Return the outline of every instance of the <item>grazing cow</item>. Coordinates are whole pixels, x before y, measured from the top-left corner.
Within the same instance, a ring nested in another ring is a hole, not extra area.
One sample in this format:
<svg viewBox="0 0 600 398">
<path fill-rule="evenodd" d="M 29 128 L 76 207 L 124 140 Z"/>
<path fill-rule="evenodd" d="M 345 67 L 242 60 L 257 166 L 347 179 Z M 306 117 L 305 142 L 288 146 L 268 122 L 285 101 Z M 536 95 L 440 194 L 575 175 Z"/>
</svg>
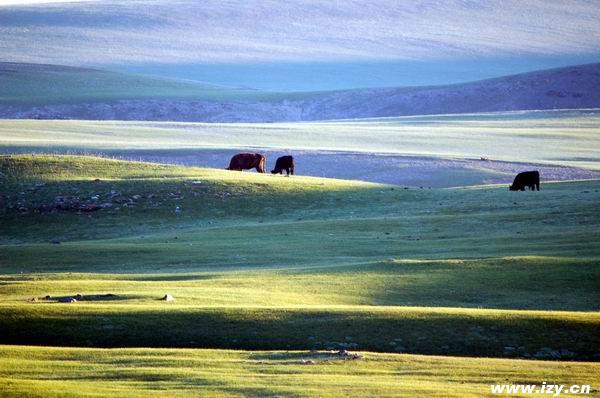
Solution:
<svg viewBox="0 0 600 398">
<path fill-rule="evenodd" d="M 524 191 L 526 186 L 531 190 L 535 190 L 537 188 L 538 192 L 540 189 L 540 180 L 539 171 L 528 171 L 519 173 L 515 178 L 512 185 L 508 186 L 510 191 Z"/>
<path fill-rule="evenodd" d="M 275 168 L 270 172 L 273 174 L 282 174 L 282 170 L 286 170 L 287 176 L 295 174 L 294 173 L 294 160 L 292 156 L 286 155 L 288 156 L 284 156 L 277 158 Z"/>
<path fill-rule="evenodd" d="M 265 173 L 266 159 L 264 155 L 257 153 L 240 153 L 233 156 L 227 169 L 228 170 L 242 171 L 244 169 L 250 169 L 255 168 L 257 172 L 261 173 Z"/>
</svg>

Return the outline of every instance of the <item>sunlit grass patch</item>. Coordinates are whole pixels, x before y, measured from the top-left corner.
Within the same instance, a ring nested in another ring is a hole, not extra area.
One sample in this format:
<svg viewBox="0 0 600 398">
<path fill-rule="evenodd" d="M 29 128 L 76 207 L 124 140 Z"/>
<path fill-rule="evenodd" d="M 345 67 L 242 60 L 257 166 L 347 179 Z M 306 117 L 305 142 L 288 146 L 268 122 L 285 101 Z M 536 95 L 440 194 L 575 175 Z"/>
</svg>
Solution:
<svg viewBox="0 0 600 398">
<path fill-rule="evenodd" d="M 490 394 L 490 385 L 497 383 L 525 383 L 540 384 L 544 381 L 563 384 L 595 384 L 597 380 L 598 367 L 595 363 L 484 359 L 363 353 L 360 360 L 341 360 L 337 355 L 324 352 L 292 351 L 254 351 L 159 349 L 115 349 L 111 350 L 47 347 L 0 346 L 0 387 L 6 396 L 32 397 L 39 396 L 101 396 L 114 395 L 132 397 L 161 396 L 213 396 L 217 397 L 262 396 L 330 397 L 347 396 L 394 396 L 475 397 Z"/>
</svg>

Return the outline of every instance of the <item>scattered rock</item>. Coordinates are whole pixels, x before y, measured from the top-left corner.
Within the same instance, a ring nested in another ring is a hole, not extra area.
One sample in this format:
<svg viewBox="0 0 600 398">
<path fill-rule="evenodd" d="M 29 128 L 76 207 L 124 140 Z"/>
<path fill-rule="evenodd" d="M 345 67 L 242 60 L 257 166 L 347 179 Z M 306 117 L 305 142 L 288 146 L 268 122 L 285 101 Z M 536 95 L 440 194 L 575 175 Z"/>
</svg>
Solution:
<svg viewBox="0 0 600 398">
<path fill-rule="evenodd" d="M 308 365 L 315 364 L 315 361 L 311 360 L 306 360 L 302 359 L 301 362 L 303 364 Z"/>
<path fill-rule="evenodd" d="M 168 294 L 167 294 L 161 298 L 161 300 L 166 301 L 174 301 L 175 299 L 172 295 Z"/>
<path fill-rule="evenodd" d="M 57 244 L 57 245 L 61 244 L 61 241 L 57 240 L 53 240 L 49 243 L 53 244 Z"/>
<path fill-rule="evenodd" d="M 566 349 L 561 349 L 560 352 L 561 358 L 574 358 L 576 355 L 576 353 Z"/>
<path fill-rule="evenodd" d="M 181 208 L 180 206 L 176 206 L 175 208 L 175 212 L 177 213 L 181 212 Z"/>
<path fill-rule="evenodd" d="M 75 298 L 71 297 L 62 297 L 58 299 L 58 302 L 63 303 L 74 303 L 78 301 Z"/>
<path fill-rule="evenodd" d="M 93 212 L 102 209 L 102 207 L 98 205 L 94 204 L 83 204 L 78 207 L 78 210 L 82 212 Z"/>
<path fill-rule="evenodd" d="M 356 353 L 352 353 L 346 350 L 341 350 L 337 352 L 337 354 L 338 356 L 343 358 L 346 359 L 354 360 L 362 358 L 362 356 L 361 355 Z"/>
<path fill-rule="evenodd" d="M 577 354 L 573 352 L 566 349 L 556 350 L 549 347 L 543 347 L 533 355 L 534 358 L 541 359 L 551 359 L 572 358 Z"/>
</svg>

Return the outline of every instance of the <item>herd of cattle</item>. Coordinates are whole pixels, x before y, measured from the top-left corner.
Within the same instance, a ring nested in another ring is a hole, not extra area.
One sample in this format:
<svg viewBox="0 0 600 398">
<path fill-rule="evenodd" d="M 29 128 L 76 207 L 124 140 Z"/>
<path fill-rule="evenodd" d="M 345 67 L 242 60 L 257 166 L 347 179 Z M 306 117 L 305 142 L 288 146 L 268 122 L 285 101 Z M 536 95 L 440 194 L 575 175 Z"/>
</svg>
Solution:
<svg viewBox="0 0 600 398">
<path fill-rule="evenodd" d="M 231 158 L 229 166 L 227 170 L 241 171 L 245 169 L 256 169 L 257 172 L 261 173 L 265 173 L 266 162 L 266 158 L 264 155 L 257 153 L 240 153 L 235 155 Z M 277 158 L 275 168 L 270 172 L 274 174 L 282 174 L 282 170 L 286 170 L 287 176 L 294 174 L 294 158 L 288 155 Z"/>
<path fill-rule="evenodd" d="M 245 169 L 255 169 L 260 173 L 265 173 L 266 161 L 266 157 L 259 153 L 240 153 L 235 155 L 231 158 L 229 166 L 227 170 L 241 171 Z M 526 186 L 531 190 L 540 190 L 540 178 L 539 171 L 527 171 L 517 174 L 513 182 L 509 187 L 509 191 L 525 191 Z M 285 170 L 287 176 L 294 174 L 294 158 L 289 155 L 279 157 L 276 161 L 275 168 L 270 172 L 273 174 L 281 174 Z"/>
</svg>

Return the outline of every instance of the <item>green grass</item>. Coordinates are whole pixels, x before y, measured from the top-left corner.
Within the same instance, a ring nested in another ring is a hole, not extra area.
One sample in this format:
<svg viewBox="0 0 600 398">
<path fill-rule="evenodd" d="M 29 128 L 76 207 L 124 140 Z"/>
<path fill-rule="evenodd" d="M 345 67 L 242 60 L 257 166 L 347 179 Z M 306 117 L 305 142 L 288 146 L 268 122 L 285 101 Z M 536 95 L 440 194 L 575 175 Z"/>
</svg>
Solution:
<svg viewBox="0 0 600 398">
<path fill-rule="evenodd" d="M 5 304 L 0 310 L 3 321 L 3 343 L 37 345 L 109 347 L 173 347 L 255 349 L 267 350 L 280 349 L 355 349 L 382 352 L 401 352 L 442 355 L 501 357 L 538 357 L 547 348 L 558 351 L 566 350 L 571 352 L 562 359 L 598 360 L 598 352 L 600 315 L 596 312 L 525 311 L 416 307 L 348 306 L 287 306 L 247 307 L 240 303 L 236 307 L 212 305 L 207 307 L 160 302 L 156 296 L 154 305 L 116 304 L 59 304 L 55 303 Z"/>
<path fill-rule="evenodd" d="M 599 396 L 594 384 L 598 381 L 596 364 L 571 362 L 567 363 L 538 361 L 463 358 L 363 353 L 363 359 L 345 361 L 325 352 L 312 353 L 305 351 L 259 351 L 144 349 L 123 349 L 103 350 L 97 349 L 0 346 L 0 388 L 5 396 L 36 397 L 78 396 L 99 397 L 112 396 L 135 397 L 173 396 L 256 397 L 270 396 L 305 397 L 376 396 L 412 397 L 417 396 L 446 397 L 472 397 L 491 396 L 490 385 L 495 383 L 510 384 L 531 383 L 541 385 L 542 381 L 559 384 L 589 384 L 593 387 L 591 396 Z"/>
<path fill-rule="evenodd" d="M 155 306 L 160 290 L 176 295 L 178 304 L 201 306 L 233 306 L 242 304 L 255 306 L 348 305 L 409 306 L 418 305 L 425 306 L 515 309 L 594 311 L 600 306 L 600 297 L 596 294 L 598 271 L 596 261 L 551 257 L 512 257 L 484 259 L 415 261 L 411 260 L 389 261 L 350 265 L 313 266 L 273 269 L 216 270 L 203 272 L 127 274 L 57 273 L 53 274 L 41 273 L 21 275 L 6 275 L 1 278 L 5 295 L 0 297 L 2 304 L 19 303 L 35 297 L 50 295 L 58 297 L 84 292 L 91 294 L 114 293 L 130 304 Z"/>
<path fill-rule="evenodd" d="M 563 360 L 596 360 L 600 359 L 599 229 L 600 180 L 544 184 L 541 192 L 510 192 L 503 186 L 423 190 L 366 183 L 306 177 L 284 177 L 73 156 L 0 156 L 0 344 L 106 347 L 151 347 L 155 349 L 105 350 L 8 346 L 0 348 L 0 384 L 8 396 L 76 393 L 136 395 L 160 393 L 253 396 L 336 396 L 340 383 L 360 395 L 402 395 L 477 396 L 488 392 L 490 380 L 528 381 L 563 380 L 578 383 L 597 381 L 598 364 L 373 354 L 377 352 L 464 356 L 541 358 L 546 348 L 561 353 Z M 113 207 L 89 213 L 67 211 L 39 212 L 40 206 L 53 204 L 56 196 L 73 196 L 83 203 L 115 202 Z M 325 354 L 308 354 L 308 350 L 343 349 L 369 351 L 361 361 L 322 363 Z M 162 350 L 158 347 L 264 350 L 304 350 L 300 353 L 187 350 Z M 59 297 L 84 295 L 76 304 L 57 303 Z M 301 365 L 300 358 L 317 358 L 317 365 Z M 175 296 L 175 302 L 158 301 L 166 292 Z M 143 360 L 142 355 L 152 356 L 153 366 Z M 94 295 L 115 294 L 108 300 Z"/>
</svg>

